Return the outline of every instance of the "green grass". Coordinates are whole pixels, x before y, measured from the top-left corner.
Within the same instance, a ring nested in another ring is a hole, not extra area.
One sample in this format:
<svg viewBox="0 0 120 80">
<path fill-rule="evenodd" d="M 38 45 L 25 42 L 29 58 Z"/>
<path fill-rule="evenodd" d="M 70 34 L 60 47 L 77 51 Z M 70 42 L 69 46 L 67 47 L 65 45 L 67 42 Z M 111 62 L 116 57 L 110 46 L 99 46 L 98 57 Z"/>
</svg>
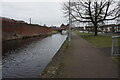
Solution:
<svg viewBox="0 0 120 80">
<path fill-rule="evenodd" d="M 111 47 L 112 43 L 112 37 L 111 39 L 112 35 L 103 35 L 93 36 L 93 34 L 91 33 L 87 33 L 75 32 L 75 33 L 79 35 L 83 38 L 87 40 L 87 41 L 91 43 L 97 47 Z M 115 40 L 115 45 L 118 45 L 118 40 Z"/>
<path fill-rule="evenodd" d="M 111 34 L 107 35 L 108 34 L 103 35 L 93 36 L 93 34 L 89 33 L 83 33 L 75 31 L 74 33 L 75 33 L 79 35 L 83 38 L 87 40 L 87 41 L 91 43 L 97 47 L 111 47 L 112 45 L 112 36 L 117 36 L 115 34 L 111 35 L 113 34 L 109 35 Z M 119 64 L 120 64 L 120 56 L 113 56 L 112 59 L 113 61 Z M 115 46 L 118 46 L 118 39 L 116 39 L 115 42 Z M 120 40 L 120 39 L 119 38 L 119 40 Z"/>
<path fill-rule="evenodd" d="M 120 64 L 120 56 L 113 56 L 112 59 L 113 61 L 119 64 Z"/>
<path fill-rule="evenodd" d="M 52 34 L 54 34 L 58 32 L 59 31 L 52 30 Z"/>
</svg>

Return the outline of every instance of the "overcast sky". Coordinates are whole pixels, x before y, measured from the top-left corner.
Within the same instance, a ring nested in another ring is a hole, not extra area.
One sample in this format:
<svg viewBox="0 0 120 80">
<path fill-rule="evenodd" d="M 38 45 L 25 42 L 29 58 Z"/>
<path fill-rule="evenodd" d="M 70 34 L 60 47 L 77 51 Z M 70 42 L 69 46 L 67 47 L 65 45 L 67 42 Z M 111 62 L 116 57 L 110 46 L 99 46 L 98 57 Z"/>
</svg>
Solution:
<svg viewBox="0 0 120 80">
<path fill-rule="evenodd" d="M 0 8 L 2 7 L 2 14 L 0 14 L 0 16 L 5 17 L 6 17 L 17 20 L 21 20 L 25 21 L 29 23 L 30 22 L 30 18 L 32 19 L 32 23 L 35 24 L 39 24 L 43 25 L 45 24 L 49 26 L 54 25 L 54 26 L 58 26 L 59 27 L 62 23 L 67 24 L 67 20 L 68 19 L 64 18 L 64 15 L 62 9 L 62 5 L 63 1 L 67 1 L 69 0 L 0 0 L 1 1 L 2 1 L 2 6 L 1 3 L 0 4 Z M 114 21 L 113 21 L 109 23 L 114 23 Z M 118 1 L 120 0 L 115 0 Z"/>
<path fill-rule="evenodd" d="M 61 3 L 63 3 L 57 0 L 55 2 L 54 0 L 48 1 L 49 0 L 41 1 L 43 0 L 38 1 L 34 0 L 28 0 L 30 1 L 26 0 L 22 1 L 23 0 L 15 0 L 17 1 L 13 0 L 9 1 L 7 0 L 3 0 L 2 3 L 2 17 L 6 17 L 11 18 L 17 20 L 23 20 L 29 23 L 29 19 L 31 18 L 32 19 L 32 23 L 37 24 L 43 24 L 41 25 L 45 24 L 49 26 L 53 25 L 55 26 L 59 26 L 63 23 L 65 23 L 66 25 L 67 21 L 64 17 L 64 15 L 62 11 L 62 7 Z"/>
</svg>

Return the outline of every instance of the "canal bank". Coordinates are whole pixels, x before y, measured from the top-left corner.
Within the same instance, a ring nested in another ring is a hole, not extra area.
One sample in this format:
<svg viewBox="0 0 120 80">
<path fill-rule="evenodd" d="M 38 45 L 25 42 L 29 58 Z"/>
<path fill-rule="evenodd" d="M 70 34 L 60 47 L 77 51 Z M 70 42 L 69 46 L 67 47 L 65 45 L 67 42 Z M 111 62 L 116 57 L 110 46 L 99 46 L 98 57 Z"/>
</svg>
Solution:
<svg viewBox="0 0 120 80">
<path fill-rule="evenodd" d="M 0 18 L 0 19 L 2 22 L 2 28 L 0 28 L 1 31 L 2 29 L 2 39 L 3 41 L 10 40 L 18 39 L 25 38 L 34 37 L 38 36 L 42 36 L 51 35 L 52 33 L 52 28 L 46 26 L 42 26 L 38 24 L 31 24 L 30 22 L 30 24 L 23 21 L 13 20 L 15 19 L 3 18 L 4 17 Z"/>
<path fill-rule="evenodd" d="M 55 78 L 56 74 L 57 74 L 58 70 L 61 70 L 59 69 L 63 66 L 62 61 L 62 60 L 65 56 L 66 50 L 67 50 L 69 46 L 68 45 L 68 38 L 66 38 L 66 39 L 60 48 L 50 61 L 47 65 L 43 71 L 40 75 L 40 78 Z"/>
<path fill-rule="evenodd" d="M 4 36 L 4 34 L 3 34 L 3 40 L 2 40 L 4 43 L 5 41 L 18 40 L 18 39 L 27 39 L 27 38 L 41 37 L 41 38 L 50 36 L 54 34 L 52 32 L 48 32 L 49 33 L 43 34 L 42 32 L 41 34 L 22 35 L 22 36 L 18 34 L 14 34 L 11 38 L 10 36 L 7 36 L 6 39 L 4 39 L 5 36 Z M 4 32 L 3 32 L 4 33 Z M 9 33 L 8 34 L 9 34 Z M 10 37 L 10 38 L 9 38 Z"/>
</svg>

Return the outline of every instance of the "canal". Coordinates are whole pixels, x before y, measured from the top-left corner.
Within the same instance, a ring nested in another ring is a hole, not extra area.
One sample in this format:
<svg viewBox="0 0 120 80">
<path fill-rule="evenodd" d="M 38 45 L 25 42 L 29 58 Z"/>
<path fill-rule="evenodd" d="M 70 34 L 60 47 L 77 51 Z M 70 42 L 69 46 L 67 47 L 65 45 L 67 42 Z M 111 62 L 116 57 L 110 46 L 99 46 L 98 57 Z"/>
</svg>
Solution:
<svg viewBox="0 0 120 80">
<path fill-rule="evenodd" d="M 54 35 L 43 38 L 36 37 L 32 38 L 25 39 L 15 40 L 4 42 L 3 43 L 3 55 L 2 57 L 3 61 L 2 59 L 3 65 L 3 72 L 2 74 L 3 78 L 39 78 L 40 73 L 42 72 L 51 59 L 56 53 L 60 48 L 64 41 L 66 40 L 67 36 L 67 35 L 63 34 L 65 35 L 59 34 L 54 34 Z"/>
</svg>

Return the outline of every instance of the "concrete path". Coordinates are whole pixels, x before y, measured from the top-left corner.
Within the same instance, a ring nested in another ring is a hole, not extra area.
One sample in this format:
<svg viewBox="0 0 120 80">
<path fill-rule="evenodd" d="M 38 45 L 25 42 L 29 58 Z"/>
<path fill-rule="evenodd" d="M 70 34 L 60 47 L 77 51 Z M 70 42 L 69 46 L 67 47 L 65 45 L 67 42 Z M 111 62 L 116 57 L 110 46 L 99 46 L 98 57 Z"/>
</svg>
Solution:
<svg viewBox="0 0 120 80">
<path fill-rule="evenodd" d="M 118 65 L 114 62 L 113 61 L 111 57 L 106 55 L 101 51 L 97 48 L 82 38 L 76 34 L 72 34 L 72 36 L 71 47 L 67 49 L 65 57 L 62 62 L 63 64 L 61 68 L 58 72 L 58 75 L 55 76 L 58 78 L 117 78 L 118 76 Z"/>
</svg>

